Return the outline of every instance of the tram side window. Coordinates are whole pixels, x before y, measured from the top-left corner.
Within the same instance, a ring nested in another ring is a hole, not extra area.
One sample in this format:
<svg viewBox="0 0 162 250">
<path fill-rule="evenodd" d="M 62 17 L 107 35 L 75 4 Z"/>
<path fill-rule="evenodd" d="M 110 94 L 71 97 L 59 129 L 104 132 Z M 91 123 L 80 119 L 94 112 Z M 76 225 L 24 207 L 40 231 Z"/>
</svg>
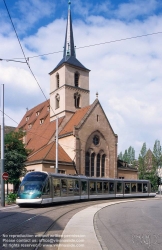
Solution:
<svg viewBox="0 0 162 250">
<path fill-rule="evenodd" d="M 81 193 L 82 195 L 86 195 L 88 193 L 87 190 L 88 188 L 87 181 L 81 181 Z"/>
<path fill-rule="evenodd" d="M 132 183 L 131 186 L 131 192 L 136 192 L 137 188 L 137 184 L 136 183 Z"/>
<path fill-rule="evenodd" d="M 109 185 L 108 187 L 108 182 L 103 182 L 103 193 L 108 193 L 109 187 L 108 189 Z"/>
<path fill-rule="evenodd" d="M 69 196 L 73 196 L 74 194 L 74 180 L 72 180 L 68 179 L 68 194 Z"/>
<path fill-rule="evenodd" d="M 97 182 L 97 193 L 102 194 L 102 182 Z"/>
<path fill-rule="evenodd" d="M 94 195 L 95 193 L 96 195 L 96 182 L 94 181 L 92 182 L 90 182 L 90 194 Z"/>
<path fill-rule="evenodd" d="M 54 192 L 54 196 L 60 196 L 60 190 L 61 192 L 60 187 L 60 179 L 53 179 L 53 184 Z"/>
<path fill-rule="evenodd" d="M 114 193 L 114 182 L 110 182 L 109 185 L 109 192 L 110 194 Z"/>
<path fill-rule="evenodd" d="M 125 193 L 130 193 L 130 183 L 125 183 Z"/>
<path fill-rule="evenodd" d="M 67 180 L 65 179 L 61 179 L 61 196 L 67 196 Z"/>
<path fill-rule="evenodd" d="M 78 180 L 74 180 L 74 195 L 79 195 L 80 191 L 79 186 L 79 181 Z"/>
<path fill-rule="evenodd" d="M 143 193 L 147 193 L 148 191 L 147 183 L 143 183 Z"/>
<path fill-rule="evenodd" d="M 43 195 L 49 195 L 50 191 L 50 184 L 49 179 L 48 179 L 45 184 L 44 188 L 43 189 Z"/>
<path fill-rule="evenodd" d="M 117 182 L 117 193 L 122 193 L 122 188 L 123 184 L 121 182 Z"/>
<path fill-rule="evenodd" d="M 138 187 L 137 185 L 138 189 L 138 192 L 142 192 L 142 183 L 138 183 Z"/>
</svg>

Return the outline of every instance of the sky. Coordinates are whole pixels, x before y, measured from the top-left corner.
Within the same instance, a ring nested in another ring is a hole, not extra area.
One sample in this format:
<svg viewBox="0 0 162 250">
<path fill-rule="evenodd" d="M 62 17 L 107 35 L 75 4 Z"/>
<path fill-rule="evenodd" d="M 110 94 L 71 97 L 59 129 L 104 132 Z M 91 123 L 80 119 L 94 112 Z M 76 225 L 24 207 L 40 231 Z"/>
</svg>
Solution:
<svg viewBox="0 0 162 250">
<path fill-rule="evenodd" d="M 153 149 L 155 140 L 159 140 L 162 144 L 162 85 L 162 0 L 111 0 L 103 1 L 89 0 L 85 1 L 77 0 L 71 0 L 71 8 L 73 24 L 73 30 L 77 59 L 87 68 L 91 70 L 90 75 L 90 102 L 93 103 L 96 98 L 96 92 L 99 93 L 99 100 L 114 131 L 118 136 L 118 153 L 123 152 L 131 145 L 135 150 L 137 159 L 144 141 L 148 149 Z M 62 59 L 66 25 L 68 5 L 68 0 L 11 0 L 5 0 L 7 6 L 25 55 L 29 60 L 29 64 L 35 76 L 45 95 L 43 95 L 37 83 L 24 62 L 24 57 L 10 20 L 3 0 L 0 0 L 0 58 L 4 60 L 0 60 L 0 85 L 4 84 L 5 94 L 5 125 L 16 127 L 21 120 L 25 113 L 27 108 L 30 109 L 42 102 L 49 98 L 50 79 L 49 74 Z M 15 61 L 7 61 L 10 59 Z"/>
</svg>

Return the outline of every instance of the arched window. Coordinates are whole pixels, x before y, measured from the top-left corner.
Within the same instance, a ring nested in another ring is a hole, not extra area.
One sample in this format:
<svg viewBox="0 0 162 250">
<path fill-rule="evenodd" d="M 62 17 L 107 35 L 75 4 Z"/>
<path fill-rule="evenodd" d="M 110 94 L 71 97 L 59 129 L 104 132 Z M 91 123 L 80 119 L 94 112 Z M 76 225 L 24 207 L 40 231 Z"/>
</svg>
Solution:
<svg viewBox="0 0 162 250">
<path fill-rule="evenodd" d="M 60 98 L 59 94 L 56 94 L 55 99 L 55 106 L 57 110 L 60 106 Z"/>
<path fill-rule="evenodd" d="M 92 153 L 91 156 L 91 175 L 93 178 L 94 174 L 95 160 L 95 153 Z"/>
<path fill-rule="evenodd" d="M 60 84 L 59 86 L 60 80 L 58 72 L 56 75 L 56 88 L 59 88 Z"/>
<path fill-rule="evenodd" d="M 100 154 L 98 154 L 97 157 L 97 164 L 96 173 L 96 177 L 100 177 Z"/>
<path fill-rule="evenodd" d="M 102 155 L 101 168 L 101 177 L 104 177 L 105 175 L 105 158 L 107 157 L 104 155 L 106 154 Z"/>
<path fill-rule="evenodd" d="M 79 85 L 79 73 L 77 72 L 75 72 L 74 77 L 74 83 L 75 87 L 78 87 Z"/>
<path fill-rule="evenodd" d="M 81 107 L 80 106 L 80 94 L 78 92 L 74 94 L 74 106 L 77 108 Z"/>
<path fill-rule="evenodd" d="M 90 155 L 88 151 L 85 156 L 85 174 L 86 176 L 90 176 Z"/>
</svg>

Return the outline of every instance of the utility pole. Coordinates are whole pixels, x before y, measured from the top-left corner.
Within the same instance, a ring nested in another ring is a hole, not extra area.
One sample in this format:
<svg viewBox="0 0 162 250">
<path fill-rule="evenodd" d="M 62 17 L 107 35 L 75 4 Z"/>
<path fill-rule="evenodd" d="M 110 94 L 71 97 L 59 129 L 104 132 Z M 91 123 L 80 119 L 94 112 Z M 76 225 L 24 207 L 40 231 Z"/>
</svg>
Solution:
<svg viewBox="0 0 162 250">
<path fill-rule="evenodd" d="M 58 171 L 58 117 L 56 117 L 56 159 L 55 157 L 56 165 L 56 170 L 55 172 L 57 175 Z"/>
<path fill-rule="evenodd" d="M 5 188 L 4 181 L 2 177 L 2 175 L 4 172 L 4 84 L 2 84 L 1 87 L 1 109 L 2 113 L 1 126 L 1 169 L 0 173 L 1 177 L 1 206 L 5 207 Z"/>
<path fill-rule="evenodd" d="M 160 193 L 160 199 L 161 197 L 161 185 L 162 187 L 161 182 L 161 178 L 162 180 L 161 173 L 161 166 L 159 166 L 159 172 L 160 182 L 159 187 L 160 191 L 159 189 Z"/>
</svg>

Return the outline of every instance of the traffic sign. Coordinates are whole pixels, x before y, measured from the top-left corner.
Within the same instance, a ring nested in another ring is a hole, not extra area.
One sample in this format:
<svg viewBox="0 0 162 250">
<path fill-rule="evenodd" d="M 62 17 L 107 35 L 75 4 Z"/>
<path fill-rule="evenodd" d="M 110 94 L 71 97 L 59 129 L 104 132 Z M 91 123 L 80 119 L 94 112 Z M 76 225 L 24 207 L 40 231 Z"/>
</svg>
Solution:
<svg viewBox="0 0 162 250">
<path fill-rule="evenodd" d="M 5 171 L 2 175 L 3 180 L 8 180 L 9 176 L 10 175 L 6 172 Z"/>
</svg>

